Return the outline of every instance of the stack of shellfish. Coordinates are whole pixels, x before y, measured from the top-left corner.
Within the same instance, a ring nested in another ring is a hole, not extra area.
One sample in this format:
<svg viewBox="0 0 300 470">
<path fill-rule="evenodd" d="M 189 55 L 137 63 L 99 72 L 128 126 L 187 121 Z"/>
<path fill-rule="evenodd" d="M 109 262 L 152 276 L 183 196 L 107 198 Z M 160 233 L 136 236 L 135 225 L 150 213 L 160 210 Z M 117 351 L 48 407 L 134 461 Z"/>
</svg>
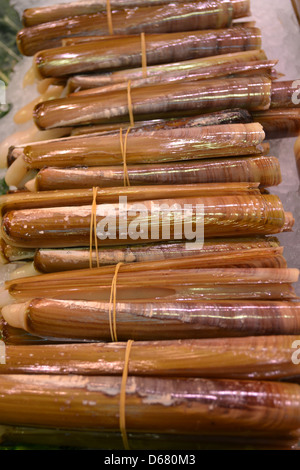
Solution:
<svg viewBox="0 0 300 470">
<path fill-rule="evenodd" d="M 33 68 L 26 74 L 24 85 L 36 83 L 40 96 L 15 114 L 15 123 L 32 125 L 1 143 L 0 156 L 11 191 L 0 198 L 1 220 L 1 263 L 19 263 L 0 293 L 2 332 L 6 345 L 6 364 L 0 365 L 0 417 L 2 440 L 90 448 L 120 448 L 119 423 L 120 390 L 127 340 L 134 340 L 130 354 L 126 396 L 126 428 L 131 449 L 177 449 L 229 448 L 292 449 L 298 444 L 300 424 L 300 375 L 296 349 L 300 342 L 300 305 L 293 286 L 299 279 L 299 271 L 288 267 L 276 235 L 293 230 L 294 217 L 268 189 L 281 183 L 280 161 L 270 154 L 269 139 L 298 136 L 300 132 L 300 106 L 296 103 L 294 81 L 278 81 L 277 60 L 268 59 L 261 47 L 261 32 L 250 20 L 250 0 L 205 0 L 194 2 L 159 0 L 111 0 L 109 15 L 106 0 L 93 0 L 25 10 L 23 18 L 24 27 L 16 39 L 22 54 L 33 57 Z M 176 217 L 161 207 L 176 207 L 182 222 L 197 223 L 200 205 L 204 243 L 194 243 L 178 225 Z M 119 222 L 112 237 L 102 232 L 104 206 Z M 138 224 L 148 223 L 149 230 L 139 230 L 139 239 L 129 236 L 137 208 L 143 206 Z"/>
</svg>

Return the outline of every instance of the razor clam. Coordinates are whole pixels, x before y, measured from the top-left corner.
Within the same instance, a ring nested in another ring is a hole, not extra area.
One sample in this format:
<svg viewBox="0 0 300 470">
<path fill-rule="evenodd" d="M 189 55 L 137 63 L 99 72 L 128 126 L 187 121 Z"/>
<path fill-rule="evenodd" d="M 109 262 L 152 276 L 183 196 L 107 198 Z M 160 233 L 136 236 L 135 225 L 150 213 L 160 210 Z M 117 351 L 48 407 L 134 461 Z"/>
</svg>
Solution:
<svg viewBox="0 0 300 470">
<path fill-rule="evenodd" d="M 259 77 L 219 79 L 200 82 L 187 82 L 169 83 L 131 89 L 132 112 L 136 120 L 152 119 L 163 117 L 171 117 L 200 114 L 223 110 L 231 108 L 242 108 L 251 111 L 267 110 L 270 106 L 271 87 L 271 80 L 266 77 Z M 34 121 L 40 129 L 107 123 L 112 122 L 128 121 L 129 108 L 127 91 L 122 90 L 101 95 L 87 96 L 73 96 L 38 104 L 34 111 Z"/>
<path fill-rule="evenodd" d="M 279 267 L 286 268 L 287 264 L 281 253 L 281 249 L 270 249 L 262 250 L 248 249 L 245 253 L 240 252 L 236 253 L 234 258 L 224 254 L 211 254 L 201 257 L 197 254 L 197 258 L 199 267 L 204 267 L 225 266 L 234 267 L 238 266 L 243 267 Z M 88 253 L 83 249 L 79 252 L 75 252 L 70 249 L 67 255 L 62 250 L 55 253 L 44 250 L 38 250 L 34 259 L 34 268 L 40 273 L 56 272 L 77 269 L 84 269 L 89 267 Z M 188 249 L 192 249 L 191 245 L 187 248 L 185 245 L 185 251 L 180 252 L 173 255 L 174 257 L 189 257 Z M 94 268 L 97 264 L 97 254 L 94 251 L 92 261 Z M 108 263 L 102 257 L 100 261 L 100 266 Z M 168 253 L 166 253 L 161 259 L 168 259 Z M 158 253 L 152 260 L 160 259 Z M 78 256 L 72 258 L 72 253 Z M 117 256 L 116 251 L 113 255 Z"/>
<path fill-rule="evenodd" d="M 261 75 L 271 79 L 273 67 L 276 65 L 276 61 L 261 61 L 259 62 L 249 62 L 233 64 L 232 63 L 217 65 L 213 67 L 208 67 L 203 70 L 203 66 L 199 69 L 197 66 L 189 70 L 187 64 L 184 67 L 184 73 L 182 70 L 174 69 L 177 71 L 170 73 L 161 72 L 163 74 L 134 80 L 131 81 L 131 88 L 136 88 L 163 83 L 171 82 L 174 83 L 184 81 L 190 82 L 195 81 L 201 81 L 209 79 L 226 78 L 237 78 L 247 76 L 257 76 Z M 128 84 L 128 80 L 110 85 L 97 87 L 90 89 L 85 89 L 81 91 L 77 91 L 69 96 L 76 97 L 98 95 L 116 91 L 127 90 Z"/>
<path fill-rule="evenodd" d="M 31 142 L 35 142 L 42 141 L 50 139 L 56 139 L 70 134 L 70 130 L 61 128 L 62 129 L 54 129 L 47 131 L 42 131 L 38 130 L 36 126 L 32 124 L 32 126 L 25 130 L 19 131 L 9 136 L 0 143 L 0 168 L 6 168 L 7 164 L 7 156 L 9 148 L 12 146 L 24 145 Z"/>
<path fill-rule="evenodd" d="M 148 243 L 169 240 L 195 240 L 197 232 L 199 236 L 203 229 L 205 238 L 260 235 L 271 235 L 291 230 L 294 222 L 291 213 L 285 213 L 281 201 L 277 196 L 269 195 L 253 195 L 227 196 L 221 196 L 149 200 L 136 203 L 121 201 L 115 204 L 98 205 L 96 212 L 97 236 L 100 245 L 113 245 L 136 244 L 138 239 L 142 243 Z M 90 246 L 90 230 L 92 210 L 91 205 L 85 206 L 75 206 L 51 208 L 18 210 L 5 213 L 2 222 L 2 237 L 7 243 L 17 247 L 28 248 L 54 248 Z M 123 223 L 119 223 L 119 216 Z"/>
<path fill-rule="evenodd" d="M 255 121 L 260 123 L 263 127 L 266 134 L 266 139 L 276 139 L 296 137 L 300 134 L 300 108 L 279 108 L 277 109 L 272 109 L 265 111 L 252 112 L 252 116 Z"/>
<path fill-rule="evenodd" d="M 174 302 L 160 301 L 116 302 L 116 329 L 118 341 L 126 341 L 130 338 L 139 341 L 178 340 L 205 338 L 239 338 L 236 343 L 244 345 L 248 342 L 243 338 L 251 336 L 279 336 L 279 344 L 286 335 L 300 335 L 300 303 L 283 301 L 229 300 Z M 109 318 L 110 303 L 90 301 L 60 300 L 40 298 L 4 306 L 2 310 L 4 318 L 11 328 L 17 328 L 33 336 L 50 340 L 54 338 L 58 341 L 111 341 Z M 296 376 L 298 374 L 291 361 L 293 340 L 285 347 L 289 354 L 289 361 L 285 362 L 285 377 L 291 376 L 291 368 Z M 273 372 L 269 369 L 269 379 L 281 378 L 275 375 L 280 371 L 273 361 Z M 258 367 L 252 369 L 252 378 L 263 378 L 259 373 L 263 371 Z M 221 358 L 213 354 L 221 370 L 225 373 Z M 234 349 L 235 341 L 227 342 L 227 352 L 230 345 Z M 274 356 L 274 346 L 272 361 L 277 358 L 281 348 L 276 348 L 277 356 Z M 266 360 L 266 351 L 263 347 L 260 352 Z M 212 365 L 210 360 L 206 372 L 207 376 Z M 25 372 L 15 368 L 10 373 Z M 252 362 L 249 356 L 248 364 Z M 226 358 L 225 347 L 223 353 Z M 83 373 L 81 369 L 76 373 Z M 100 352 L 97 357 L 102 357 Z M 28 361 L 28 356 L 23 359 Z"/>
<path fill-rule="evenodd" d="M 298 137 L 295 144 L 294 149 L 296 161 L 299 177 L 300 179 L 300 137 Z"/>
<path fill-rule="evenodd" d="M 300 108 L 300 102 L 299 98 L 300 92 L 299 87 L 300 89 L 300 80 L 295 80 L 291 81 L 274 82 L 272 85 L 271 104 L 271 108 Z"/>
<path fill-rule="evenodd" d="M 196 161 L 150 164 L 131 165 L 127 167 L 130 184 L 132 186 L 164 184 L 187 184 L 233 182 L 257 182 L 263 187 L 275 186 L 280 184 L 282 179 L 278 158 L 265 156 L 249 157 L 222 158 Z M 32 191 L 42 191 L 99 187 L 121 187 L 124 183 L 124 169 L 120 166 L 113 167 L 63 168 L 48 167 L 39 171 L 36 177 L 26 184 L 26 188 Z"/>
<path fill-rule="evenodd" d="M 165 243 L 167 244 L 156 243 L 148 245 L 122 246 L 117 248 L 105 247 L 98 247 L 98 256 L 100 265 L 115 265 L 120 262 L 127 263 L 146 261 L 152 261 L 193 256 L 219 255 L 248 250 L 275 249 L 279 248 L 280 244 L 277 238 L 273 237 L 253 237 L 251 238 L 241 238 L 215 239 L 205 240 L 202 249 L 192 243 Z M 89 267 L 90 250 L 87 248 L 80 248 L 74 249 L 68 248 L 59 250 L 49 249 L 42 249 L 34 250 L 17 248 L 7 244 L 1 239 L 1 249 L 0 262 L 4 264 L 17 261 L 34 260 L 38 269 L 44 272 L 52 272 L 73 270 L 74 264 L 80 269 L 84 269 Z M 93 266 L 97 266 L 96 259 L 96 252 L 92 249 L 92 256 Z"/>
<path fill-rule="evenodd" d="M 42 78 L 61 77 L 90 72 L 99 72 L 122 68 L 130 68 L 141 67 L 142 63 L 141 38 L 139 34 L 128 37 L 110 38 L 102 38 L 84 43 L 55 48 L 40 52 L 35 56 L 34 61 L 37 73 Z M 146 36 L 147 66 L 200 58 L 223 54 L 253 50 L 261 49 L 261 31 L 256 28 L 236 27 L 229 29 L 161 34 L 150 34 Z"/>
<path fill-rule="evenodd" d="M 34 258 L 35 254 L 35 250 L 20 249 L 7 244 L 1 238 L 0 247 L 0 264 L 6 264 L 11 262 L 20 261 L 32 260 Z"/>
<path fill-rule="evenodd" d="M 71 17 L 75 16 L 98 13 L 107 11 L 107 0 L 85 0 L 78 2 L 70 2 L 62 4 L 58 4 L 42 7 L 29 8 L 23 11 L 23 24 L 27 27 Z M 145 7 L 169 4 L 171 0 L 110 0 L 110 6 L 112 10 L 114 10 Z M 227 0 L 219 0 L 218 3 L 230 3 L 233 10 L 233 18 L 240 18 L 250 15 L 250 0 L 231 0 L 230 2 Z M 177 4 L 185 3 L 185 0 L 176 0 L 171 3 Z"/>
<path fill-rule="evenodd" d="M 206 258 L 217 256 L 221 258 L 229 255 L 234 256 L 240 252 L 249 250 L 249 252 L 260 251 L 278 250 L 279 246 L 279 242 L 273 237 L 264 238 L 262 237 L 255 238 L 214 240 L 206 240 L 201 250 L 191 243 L 187 244 L 179 243 L 172 243 L 121 247 L 117 248 L 99 248 L 98 255 L 93 249 L 92 256 L 92 265 L 96 267 L 98 258 L 100 266 L 111 265 L 115 265 L 120 262 L 125 263 L 152 261 L 183 258 L 189 257 Z M 34 265 L 39 271 L 47 273 L 51 272 L 66 271 L 74 269 L 85 269 L 89 267 L 90 257 L 90 251 L 87 247 L 77 249 L 48 250 L 38 249 L 34 256 Z"/>
<path fill-rule="evenodd" d="M 234 109 L 211 113 L 193 117 L 178 118 L 168 119 L 169 120 L 160 119 L 149 121 L 139 121 L 135 123 L 135 127 L 130 130 L 131 134 L 138 132 L 142 132 L 145 130 L 160 130 L 176 128 L 203 127 L 214 125 L 232 124 L 241 123 L 251 123 L 253 120 L 250 114 L 247 110 Z M 120 129 L 121 128 L 125 130 L 130 126 L 130 123 L 124 123 L 120 124 L 116 124 L 93 126 L 85 126 L 82 128 L 77 127 L 69 130 L 69 134 L 72 136 L 78 136 L 84 134 L 90 134 L 95 133 L 99 135 L 110 134 L 117 134 L 119 137 Z M 11 146 L 9 149 L 7 157 L 7 166 L 9 167 L 22 152 L 26 144 Z M 62 142 L 62 139 L 56 139 L 57 142 Z M 55 143 L 55 138 L 51 143 Z M 52 131 L 43 131 L 47 133 Z M 60 129 L 55 130 L 59 131 Z"/>
<path fill-rule="evenodd" d="M 257 283 L 254 288 L 253 284 L 247 285 L 239 285 L 238 288 L 234 285 L 220 285 L 214 286 L 202 285 L 193 281 L 189 287 L 184 287 L 181 280 L 180 285 L 172 288 L 161 288 L 161 282 L 146 288 L 140 284 L 133 288 L 124 287 L 118 288 L 118 296 L 121 302 L 127 301 L 146 300 L 151 302 L 152 298 L 166 302 L 210 300 L 218 301 L 223 300 L 239 301 L 244 300 L 250 301 L 254 300 L 267 301 L 292 301 L 298 298 L 295 293 L 294 289 L 290 283 L 275 283 L 265 284 Z M 108 302 L 111 294 L 111 286 L 99 289 L 92 288 L 87 286 L 86 288 L 81 287 L 80 292 L 76 289 L 71 289 L 66 293 L 61 290 L 58 293 L 59 283 L 47 290 L 45 295 L 49 298 L 66 300 L 70 299 L 74 300 L 97 301 Z M 17 301 L 24 302 L 40 295 L 40 291 L 34 289 L 33 285 L 31 291 L 24 293 L 18 289 L 18 293 L 13 288 L 8 290 L 1 288 L 0 293 L 0 306 L 1 308 Z M 20 289 L 20 283 L 13 285 Z M 31 278 L 36 280 L 40 276 Z M 238 278 L 234 282 L 239 283 Z M 137 289 L 139 291 L 137 300 Z"/>
<path fill-rule="evenodd" d="M 159 65 L 147 66 L 147 78 L 151 79 L 162 78 L 165 80 L 171 80 L 178 75 L 192 76 L 194 69 L 199 72 L 202 70 L 204 77 L 210 78 L 211 70 L 218 70 L 224 68 L 225 74 L 230 73 L 231 67 L 241 67 L 247 64 L 268 63 L 266 55 L 263 50 L 251 50 L 249 51 L 235 52 L 230 54 L 226 54 L 205 58 L 199 58 L 187 61 Z M 88 75 L 76 75 L 69 78 L 67 87 L 70 94 L 76 91 L 94 89 L 100 87 L 106 87 L 126 82 L 129 80 L 136 81 L 144 78 L 144 72 L 142 68 L 130 68 L 132 69 L 122 70 L 107 73 Z"/>
<path fill-rule="evenodd" d="M 186 256 L 183 252 L 178 254 L 179 258 L 171 258 L 167 264 L 170 270 L 179 266 L 203 268 L 208 268 L 225 267 L 232 268 L 236 267 L 247 268 L 287 268 L 287 263 L 282 254 L 284 248 L 254 249 L 246 249 L 233 254 L 197 254 L 192 258 L 188 252 L 188 248 L 186 245 L 185 250 Z M 35 276 L 46 272 L 58 272 L 67 270 L 63 250 L 57 250 L 60 256 L 56 257 L 56 252 L 46 252 L 46 268 L 43 262 L 38 256 L 41 252 L 38 250 L 33 263 L 24 263 L 10 274 L 9 279 L 17 279 L 31 276 Z M 92 260 L 87 256 L 80 258 L 80 253 L 74 253 L 78 255 L 70 260 L 70 253 L 67 257 L 67 260 L 72 263 L 68 270 L 77 270 L 99 265 L 104 265 L 99 259 L 101 255 L 92 253 Z M 56 266 L 54 271 L 47 267 L 47 260 L 51 267 Z M 169 258 L 166 256 L 160 259 L 165 261 Z M 86 256 L 88 253 L 83 252 Z"/>
<path fill-rule="evenodd" d="M 295 12 L 297 18 L 300 25 L 300 1 L 298 0 L 292 0 L 292 2 Z"/>
<path fill-rule="evenodd" d="M 19 124 L 23 124 L 27 122 L 32 119 L 33 111 L 36 105 L 39 103 L 46 101 L 60 98 L 64 87 L 58 86 L 51 86 L 48 91 L 38 97 L 29 103 L 19 110 L 17 112 L 14 116 L 14 122 L 19 125 Z"/>
<path fill-rule="evenodd" d="M 231 26 L 234 11 L 230 2 L 221 2 L 214 0 L 191 2 L 134 8 L 112 11 L 113 32 L 117 35 L 130 35 L 143 33 L 168 33 L 226 28 Z M 60 19 L 22 29 L 17 36 L 17 42 L 19 49 L 22 54 L 31 56 L 42 50 L 48 49 L 59 46 L 64 38 L 75 36 L 102 35 L 110 35 L 107 13 L 96 13 Z"/>
<path fill-rule="evenodd" d="M 203 339 L 194 339 L 159 341 L 141 341 L 133 343 L 130 355 L 129 375 L 140 376 L 165 377 L 201 377 L 213 379 L 222 379 L 274 380 L 283 379 L 299 375 L 299 366 L 294 364 L 291 360 L 291 356 L 294 352 L 292 347 L 293 343 L 300 340 L 300 336 L 266 336 L 261 337 Z M 122 375 L 126 343 L 115 343 L 113 348 L 108 344 L 79 344 L 20 346 L 6 346 L 6 364 L 0 368 L 0 374 L 47 374 L 64 375 L 71 374 L 92 376 L 111 375 L 117 376 Z M 33 301 L 26 311 L 22 311 L 24 317 L 33 311 L 33 317 L 29 322 L 32 328 L 37 318 L 37 308 Z M 52 319 L 50 315 L 50 330 Z M 74 323 L 72 318 L 69 323 Z M 145 357 L 152 360 L 145 360 Z"/>
<path fill-rule="evenodd" d="M 46 338 L 31 335 L 24 330 L 17 328 L 12 327 L 4 321 L 3 317 L 0 317 L 0 331 L 1 337 L 4 342 L 6 347 L 9 345 L 20 345 L 24 346 L 42 344 L 53 344 L 65 342 L 64 340 L 58 341 L 52 341 Z M 1 431 L 1 425 L 0 428 Z"/>
<path fill-rule="evenodd" d="M 185 269 L 186 261 L 178 260 L 178 265 L 184 269 L 163 270 L 163 265 L 175 264 L 168 262 L 163 263 L 159 262 L 145 263 L 146 268 L 152 265 L 154 269 L 144 269 L 143 263 L 124 264 L 119 271 L 117 283 L 117 301 L 160 300 L 168 301 L 209 300 L 290 300 L 296 298 L 292 285 L 298 281 L 300 272 L 296 269 L 270 268 L 224 268 L 202 269 L 193 268 Z M 108 302 L 111 294 L 112 281 L 115 273 L 115 266 L 47 274 L 13 280 L 5 283 L 0 295 L 0 306 L 3 307 L 17 301 L 24 302 L 40 296 L 42 291 L 45 298 L 67 300 L 92 300 Z"/>
<path fill-rule="evenodd" d="M 250 123 L 254 121 L 250 113 L 245 109 L 229 109 L 196 116 L 166 119 L 160 119 L 141 121 L 136 121 L 134 128 L 130 129 L 132 133 L 141 132 L 144 130 L 157 130 L 177 128 L 202 127 L 227 124 Z M 104 134 L 119 133 L 120 128 L 127 129 L 130 125 L 129 121 L 124 123 L 106 124 L 90 126 L 76 127 L 71 130 L 71 135 L 76 136 L 93 133 Z"/>
<path fill-rule="evenodd" d="M 292 432 L 296 432 L 300 425 L 300 386 L 292 384 L 271 382 L 224 380 L 194 379 L 170 379 L 138 377 L 132 376 L 127 379 L 126 396 L 126 432 L 152 433 L 214 435 L 220 436 L 225 435 L 275 437 L 283 436 L 287 438 Z M 103 377 L 28 375 L 1 375 L 0 380 L 1 395 L 0 412 L 2 421 L 8 425 L 28 426 L 105 431 L 120 431 L 119 415 L 121 386 L 121 377 Z"/>
<path fill-rule="evenodd" d="M 180 128 L 149 131 L 134 133 L 126 138 L 126 164 L 167 162 L 207 158 L 244 155 L 261 155 L 264 150 L 262 146 L 265 136 L 262 126 L 258 122 L 248 124 L 235 124 L 216 126 L 209 126 L 201 128 Z M 46 167 L 59 167 L 64 168 L 72 166 L 81 166 L 90 167 L 102 165 L 107 166 L 124 164 L 124 158 L 122 152 L 121 139 L 119 135 L 99 135 L 92 134 L 85 136 L 71 137 L 51 142 L 29 145 L 18 150 L 20 156 L 15 160 L 6 173 L 6 181 L 8 185 L 18 185 L 26 175 L 27 171 L 39 169 Z"/>
<path fill-rule="evenodd" d="M 117 203 L 121 197 L 126 197 L 128 201 L 134 201 L 152 199 L 162 199 L 188 197 L 196 196 L 201 197 L 235 195 L 261 195 L 258 183 L 211 183 L 213 184 L 185 185 L 170 185 L 116 188 L 111 188 L 97 189 L 97 195 L 96 200 L 97 204 Z M 79 189 L 77 190 L 65 190 L 34 193 L 28 192 L 20 192 L 0 196 L 0 212 L 3 216 L 6 212 L 12 211 L 33 208 L 33 209 L 50 207 L 79 206 L 93 203 L 93 189 Z"/>
</svg>

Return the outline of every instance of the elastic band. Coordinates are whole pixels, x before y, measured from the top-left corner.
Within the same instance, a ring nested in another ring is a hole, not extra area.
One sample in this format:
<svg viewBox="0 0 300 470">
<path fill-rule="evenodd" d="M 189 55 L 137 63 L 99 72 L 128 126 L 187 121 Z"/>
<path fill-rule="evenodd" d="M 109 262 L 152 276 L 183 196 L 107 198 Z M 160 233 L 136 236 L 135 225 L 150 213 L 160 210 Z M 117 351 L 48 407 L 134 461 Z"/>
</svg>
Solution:
<svg viewBox="0 0 300 470">
<path fill-rule="evenodd" d="M 141 33 L 141 41 L 142 59 L 142 67 L 143 77 L 146 78 L 147 78 L 147 60 L 146 49 L 145 32 Z"/>
<path fill-rule="evenodd" d="M 129 177 L 127 165 L 127 144 L 129 132 L 131 131 L 131 127 L 129 127 L 126 132 L 124 141 L 123 152 L 123 158 L 124 176 L 124 187 L 125 185 L 125 179 L 126 181 L 127 186 L 130 186 L 130 182 Z"/>
<path fill-rule="evenodd" d="M 107 18 L 109 34 L 112 35 L 114 35 L 113 25 L 112 20 L 112 16 L 111 9 L 110 0 L 107 0 L 106 2 Z"/>
<path fill-rule="evenodd" d="M 122 156 L 123 162 L 123 179 L 124 187 L 129 186 L 130 186 L 130 182 L 129 177 L 127 165 L 127 142 L 129 133 L 131 129 L 131 127 L 129 127 L 125 135 L 125 139 L 123 144 L 123 131 L 121 127 L 120 130 L 120 143 Z"/>
<path fill-rule="evenodd" d="M 116 265 L 115 272 L 112 282 L 111 289 L 109 309 L 109 317 L 110 331 L 112 342 L 118 342 L 117 335 L 116 314 L 116 298 L 117 280 L 118 274 L 121 267 L 124 263 L 119 263 Z"/>
<path fill-rule="evenodd" d="M 132 345 L 134 341 L 130 339 L 127 343 L 125 355 L 124 365 L 120 393 L 120 397 L 119 420 L 120 430 L 122 437 L 123 443 L 125 450 L 130 450 L 127 436 L 126 427 L 126 411 L 125 407 L 126 401 L 126 387 L 128 375 L 129 363 L 130 354 Z"/>
<path fill-rule="evenodd" d="M 127 91 L 128 107 L 129 114 L 130 120 L 130 126 L 133 127 L 134 127 L 134 121 L 133 110 L 131 94 L 131 80 L 129 80 L 128 83 Z"/>
<path fill-rule="evenodd" d="M 93 187 L 93 198 L 91 212 L 90 233 L 90 257 L 89 261 L 90 269 L 94 268 L 93 267 L 93 233 L 94 235 L 94 242 L 96 251 L 96 255 L 97 267 L 101 266 L 100 265 L 99 258 L 98 246 L 97 231 L 97 220 L 96 216 L 97 204 L 97 199 L 98 187 Z"/>
</svg>

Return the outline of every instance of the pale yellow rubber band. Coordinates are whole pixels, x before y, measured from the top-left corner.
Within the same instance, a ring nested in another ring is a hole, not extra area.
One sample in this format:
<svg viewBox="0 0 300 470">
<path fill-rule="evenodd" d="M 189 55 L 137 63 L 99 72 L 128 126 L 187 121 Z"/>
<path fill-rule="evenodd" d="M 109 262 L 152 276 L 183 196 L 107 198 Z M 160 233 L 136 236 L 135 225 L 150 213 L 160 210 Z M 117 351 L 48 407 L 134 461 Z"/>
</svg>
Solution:
<svg viewBox="0 0 300 470">
<path fill-rule="evenodd" d="M 119 271 L 121 267 L 125 263 L 118 263 L 116 266 L 114 275 L 112 281 L 110 297 L 109 306 L 109 319 L 110 331 L 112 342 L 118 342 L 117 333 L 116 311 L 116 305 L 117 283 L 117 279 Z"/>
<path fill-rule="evenodd" d="M 126 388 L 128 375 L 130 354 L 132 345 L 134 341 L 130 339 L 127 343 L 125 355 L 124 365 L 120 393 L 120 400 L 119 417 L 120 431 L 122 436 L 123 444 L 125 450 L 130 450 L 126 429 Z"/>
<path fill-rule="evenodd" d="M 147 60 L 146 49 L 145 32 L 141 33 L 141 41 L 142 59 L 142 67 L 143 77 L 146 78 L 147 78 Z"/>
<path fill-rule="evenodd" d="M 127 94 L 128 104 L 128 108 L 130 120 L 130 126 L 133 127 L 134 127 L 134 121 L 133 110 L 131 94 L 131 81 L 128 81 Z"/>
<path fill-rule="evenodd" d="M 96 187 L 97 188 L 93 188 L 93 194 L 94 208 L 93 212 L 94 216 L 94 238 L 95 244 L 96 256 L 97 268 L 101 267 L 100 266 L 99 257 L 98 245 L 97 230 L 97 213 L 96 215 L 97 207 L 97 196 L 98 188 Z"/>
<path fill-rule="evenodd" d="M 100 265 L 99 258 L 98 246 L 97 231 L 97 220 L 96 216 L 97 204 L 97 199 L 98 187 L 93 187 L 93 198 L 91 212 L 90 233 L 90 257 L 89 261 L 90 269 L 94 268 L 93 267 L 93 234 L 94 236 L 94 241 L 96 252 L 97 267 L 101 266 Z"/>
<path fill-rule="evenodd" d="M 112 20 L 112 16 L 111 9 L 110 0 L 107 0 L 106 5 L 107 15 L 108 27 L 109 33 L 110 35 L 114 35 L 113 24 Z"/>
<path fill-rule="evenodd" d="M 124 187 L 128 186 L 129 188 L 130 184 L 129 175 L 128 173 L 127 162 L 126 154 L 127 156 L 127 142 L 129 133 L 131 129 L 131 127 L 129 127 L 125 135 L 125 139 L 123 144 L 123 131 L 121 127 L 120 130 L 120 144 L 123 162 L 123 179 Z"/>
<path fill-rule="evenodd" d="M 126 178 L 126 182 L 127 186 L 130 186 L 130 182 L 129 177 L 127 165 L 127 144 L 129 132 L 131 131 L 131 127 L 129 127 L 125 135 L 124 144 L 123 151 L 124 149 L 123 157 L 124 175 L 125 180 Z"/>
</svg>

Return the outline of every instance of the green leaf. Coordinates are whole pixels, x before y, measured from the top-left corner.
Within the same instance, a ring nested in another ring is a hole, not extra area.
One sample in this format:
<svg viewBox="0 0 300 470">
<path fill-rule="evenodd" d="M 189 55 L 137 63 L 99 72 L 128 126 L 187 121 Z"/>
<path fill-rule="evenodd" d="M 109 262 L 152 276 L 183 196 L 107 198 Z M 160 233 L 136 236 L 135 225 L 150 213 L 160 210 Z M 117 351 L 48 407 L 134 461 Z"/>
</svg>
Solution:
<svg viewBox="0 0 300 470">
<path fill-rule="evenodd" d="M 3 195 L 7 193 L 9 189 L 6 183 L 4 178 L 0 179 L 0 195 Z"/>
<path fill-rule="evenodd" d="M 4 105 L 0 105 L 0 119 L 6 115 L 7 115 L 10 110 L 11 110 L 12 106 L 11 104 L 6 104 Z"/>
<path fill-rule="evenodd" d="M 18 14 L 10 4 L 8 0 L 0 0 L 0 45 L 1 43 L 0 52 L 0 68 L 1 72 L 8 76 L 9 76 L 15 64 L 20 60 L 21 56 L 18 50 L 16 42 L 16 34 L 22 27 L 21 21 Z"/>
<path fill-rule="evenodd" d="M 6 85 L 8 84 L 10 75 L 17 62 L 22 58 L 16 43 L 16 34 L 22 27 L 21 21 L 18 14 L 12 6 L 10 5 L 9 0 L 0 0 L 0 80 L 4 81 Z M 4 110 L 0 109 L 0 119 L 5 115 L 6 115 L 10 108 L 6 107 Z"/>
</svg>

